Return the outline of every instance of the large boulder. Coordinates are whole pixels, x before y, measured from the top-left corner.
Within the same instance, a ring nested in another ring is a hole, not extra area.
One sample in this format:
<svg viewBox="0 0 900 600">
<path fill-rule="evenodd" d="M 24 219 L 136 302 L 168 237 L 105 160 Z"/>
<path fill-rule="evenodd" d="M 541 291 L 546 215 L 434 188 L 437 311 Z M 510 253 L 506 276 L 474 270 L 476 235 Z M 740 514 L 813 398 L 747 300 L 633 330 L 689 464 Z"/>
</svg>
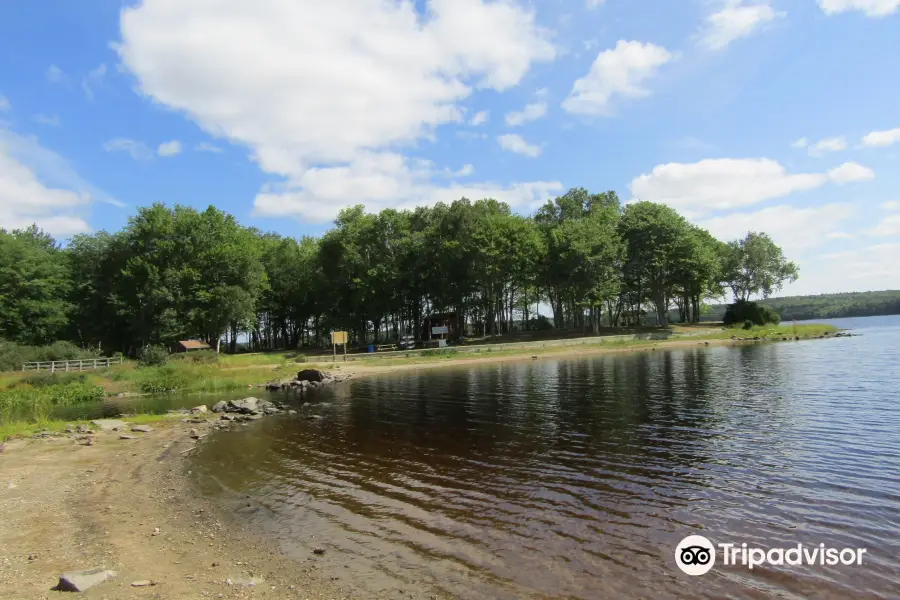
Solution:
<svg viewBox="0 0 900 600">
<path fill-rule="evenodd" d="M 240 400 L 234 400 L 229 403 L 229 408 L 228 412 L 235 412 L 243 414 L 257 414 L 261 408 L 259 406 L 260 400 L 254 397 L 250 397 Z"/>
<path fill-rule="evenodd" d="M 229 403 L 225 401 L 220 401 L 213 405 L 212 410 L 215 413 L 221 413 L 226 411 L 228 407 Z"/>
<path fill-rule="evenodd" d="M 317 369 L 305 369 L 300 371 L 299 371 L 296 379 L 300 381 L 321 382 L 326 378 L 326 374 L 322 371 Z"/>
<path fill-rule="evenodd" d="M 64 573 L 59 576 L 59 582 L 55 589 L 59 591 L 76 592 L 83 592 L 90 588 L 111 578 L 117 574 L 100 566 L 95 568 L 77 571 L 73 571 Z"/>
</svg>

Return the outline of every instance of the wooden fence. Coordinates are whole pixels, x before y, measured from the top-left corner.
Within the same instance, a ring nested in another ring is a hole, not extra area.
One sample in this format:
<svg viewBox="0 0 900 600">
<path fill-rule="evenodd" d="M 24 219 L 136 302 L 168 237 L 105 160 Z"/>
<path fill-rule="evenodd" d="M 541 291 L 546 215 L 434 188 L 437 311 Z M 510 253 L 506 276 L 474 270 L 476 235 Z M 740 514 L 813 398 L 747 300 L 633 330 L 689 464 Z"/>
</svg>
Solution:
<svg viewBox="0 0 900 600">
<path fill-rule="evenodd" d="M 76 360 L 31 362 L 23 364 L 22 371 L 40 371 L 44 370 L 49 372 L 94 370 L 100 368 L 106 368 L 113 365 L 122 364 L 123 360 L 122 357 L 110 358 L 84 359 Z"/>
</svg>

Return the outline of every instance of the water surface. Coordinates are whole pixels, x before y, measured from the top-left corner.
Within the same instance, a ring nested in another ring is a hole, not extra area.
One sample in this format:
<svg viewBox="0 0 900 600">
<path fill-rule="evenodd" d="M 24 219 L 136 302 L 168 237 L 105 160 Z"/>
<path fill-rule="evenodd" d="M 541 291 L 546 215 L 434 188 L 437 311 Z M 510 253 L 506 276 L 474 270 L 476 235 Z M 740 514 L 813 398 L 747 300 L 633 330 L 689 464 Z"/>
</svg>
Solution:
<svg viewBox="0 0 900 600">
<path fill-rule="evenodd" d="M 365 378 L 324 391 L 317 397 L 319 420 L 276 417 L 208 439 L 193 471 L 203 492 L 219 497 L 287 552 L 306 561 L 316 545 L 329 550 L 319 561 L 324 571 L 363 591 L 404 590 L 416 597 L 597 599 L 633 597 L 794 598 L 896 597 L 900 586 L 900 317 L 879 317 L 834 321 L 861 334 L 853 338 L 629 353 L 576 359 L 511 362 Z M 863 566 L 736 568 L 717 565 L 709 574 L 691 579 L 675 568 L 673 548 L 684 536 L 697 533 L 719 542 L 776 547 L 802 544 L 868 548 Z"/>
</svg>

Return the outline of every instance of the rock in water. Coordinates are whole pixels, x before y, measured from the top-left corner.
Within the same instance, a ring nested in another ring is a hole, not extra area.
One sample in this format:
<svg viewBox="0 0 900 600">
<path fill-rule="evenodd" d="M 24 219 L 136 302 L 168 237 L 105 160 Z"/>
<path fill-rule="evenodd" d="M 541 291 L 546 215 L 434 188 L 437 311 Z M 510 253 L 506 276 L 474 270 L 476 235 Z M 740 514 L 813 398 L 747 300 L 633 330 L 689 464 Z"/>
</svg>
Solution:
<svg viewBox="0 0 900 600">
<path fill-rule="evenodd" d="M 260 400 L 254 397 L 249 397 L 242 400 L 231 401 L 229 404 L 230 409 L 229 412 L 236 412 L 244 414 L 255 414 L 259 412 L 259 406 Z"/>
<path fill-rule="evenodd" d="M 208 409 L 206 405 L 199 405 L 199 406 L 192 407 L 191 412 L 195 414 L 203 414 L 208 412 Z"/>
<path fill-rule="evenodd" d="M 127 424 L 123 421 L 114 419 L 99 419 L 91 422 L 92 425 L 102 431 L 112 431 L 120 429 L 124 430 Z"/>
<path fill-rule="evenodd" d="M 317 369 L 305 369 L 300 371 L 299 371 L 296 379 L 300 381 L 307 381 L 322 382 L 325 378 L 325 373 Z"/>
<path fill-rule="evenodd" d="M 226 412 L 229 403 L 225 401 L 221 401 L 212 406 L 212 411 L 216 413 Z"/>
<path fill-rule="evenodd" d="M 106 569 L 102 567 L 96 567 L 91 569 L 67 572 L 60 575 L 56 590 L 60 591 L 77 592 L 82 592 L 115 576 L 115 572 Z"/>
</svg>

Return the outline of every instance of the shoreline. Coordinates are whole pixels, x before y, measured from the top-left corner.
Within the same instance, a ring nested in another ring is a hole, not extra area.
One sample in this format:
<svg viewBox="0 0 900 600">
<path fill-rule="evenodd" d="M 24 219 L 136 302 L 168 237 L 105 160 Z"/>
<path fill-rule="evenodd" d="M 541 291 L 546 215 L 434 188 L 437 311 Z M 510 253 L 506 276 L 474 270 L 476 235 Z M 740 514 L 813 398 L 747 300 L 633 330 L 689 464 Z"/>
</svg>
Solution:
<svg viewBox="0 0 900 600">
<path fill-rule="evenodd" d="M 116 577 L 89 589 L 83 598 L 163 598 L 177 600 L 248 597 L 329 599 L 357 597 L 338 578 L 339 573 L 321 573 L 313 555 L 307 563 L 289 558 L 211 501 L 197 495 L 190 477 L 187 449 L 196 442 L 190 438 L 190 429 L 210 430 L 217 419 L 209 418 L 203 423 L 183 423 L 178 419 L 163 419 L 148 433 L 130 433 L 135 439 L 119 439 L 121 432 L 97 432 L 94 445 L 83 445 L 75 438 L 22 439 L 7 444 L 0 456 L 0 550 L 0 600 L 48 599 L 62 572 L 100 567 L 116 571 Z M 131 587 L 137 581 L 153 581 L 152 587 Z"/>
</svg>

